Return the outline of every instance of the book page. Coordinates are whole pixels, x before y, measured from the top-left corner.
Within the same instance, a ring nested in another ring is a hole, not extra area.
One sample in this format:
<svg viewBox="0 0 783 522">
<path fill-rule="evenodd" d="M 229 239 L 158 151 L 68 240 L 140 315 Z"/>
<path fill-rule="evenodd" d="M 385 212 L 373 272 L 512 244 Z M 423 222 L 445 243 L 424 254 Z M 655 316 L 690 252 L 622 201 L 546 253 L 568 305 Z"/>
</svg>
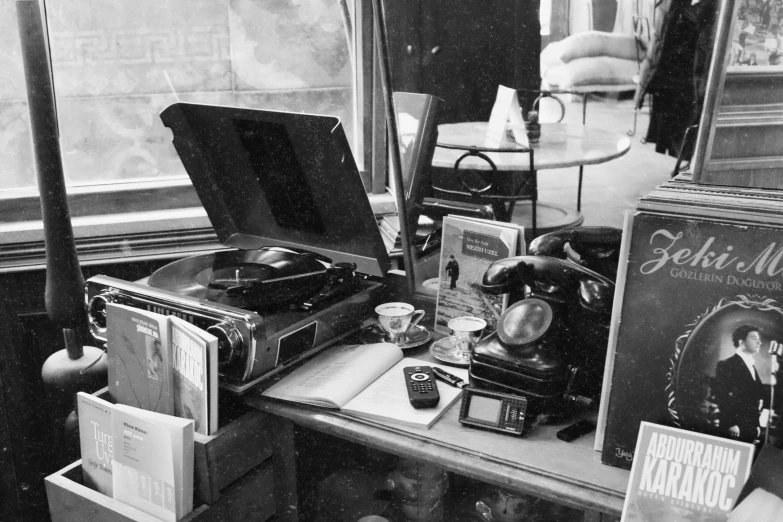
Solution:
<svg viewBox="0 0 783 522">
<path fill-rule="evenodd" d="M 461 378 L 467 382 L 469 373 L 464 369 L 430 363 L 422 360 L 406 358 L 401 360 L 344 406 L 341 411 L 364 417 L 379 419 L 424 428 L 430 428 L 461 395 L 462 390 L 439 381 L 437 385 L 440 396 L 439 404 L 435 408 L 416 409 L 411 406 L 408 396 L 404 378 L 403 368 L 410 366 L 437 366 L 452 374 Z"/>
<path fill-rule="evenodd" d="M 402 350 L 390 342 L 364 345 L 345 345 L 323 352 L 311 359 L 262 393 L 263 396 L 295 401 L 325 407 L 340 408 L 403 357 Z"/>
</svg>

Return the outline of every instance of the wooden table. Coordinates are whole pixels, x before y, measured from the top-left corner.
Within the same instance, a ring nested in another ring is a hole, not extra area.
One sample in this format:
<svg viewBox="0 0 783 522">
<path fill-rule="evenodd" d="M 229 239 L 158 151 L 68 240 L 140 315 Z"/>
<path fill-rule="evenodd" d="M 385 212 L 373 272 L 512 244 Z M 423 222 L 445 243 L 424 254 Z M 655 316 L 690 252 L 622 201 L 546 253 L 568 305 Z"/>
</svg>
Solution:
<svg viewBox="0 0 783 522">
<path fill-rule="evenodd" d="M 565 123 L 542 123 L 541 128 L 541 137 L 539 142 L 531 145 L 534 155 L 531 195 L 524 197 L 533 201 L 533 221 L 535 229 L 535 206 L 537 199 L 537 170 L 552 169 L 599 164 L 621 157 L 630 150 L 630 139 L 625 135 L 586 125 Z M 434 169 L 452 169 L 459 158 L 473 147 L 481 148 L 495 164 L 498 174 L 509 173 L 517 179 L 517 183 L 507 183 L 495 198 L 514 200 L 519 187 L 521 174 L 531 172 L 529 157 L 522 147 L 510 141 L 499 144 L 503 152 L 491 152 L 492 148 L 485 145 L 487 122 L 468 122 L 439 125 L 438 143 L 432 161 Z M 471 156 L 460 161 L 459 169 L 488 172 L 493 171 L 492 166 L 481 157 Z M 582 178 L 580 171 L 577 211 L 580 211 Z M 442 148 L 443 146 L 458 147 L 461 149 Z"/>
<path fill-rule="evenodd" d="M 424 430 L 357 418 L 334 411 L 265 398 L 256 390 L 245 398 L 251 406 L 289 420 L 297 425 L 390 453 L 433 463 L 449 471 L 517 492 L 534 495 L 554 502 L 588 511 L 590 520 L 602 519 L 600 514 L 617 517 L 621 513 L 629 472 L 600 464 L 600 453 L 593 450 L 594 434 L 566 443 L 557 439 L 555 433 L 573 420 L 563 424 L 536 427 L 531 433 L 518 437 L 464 427 L 458 422 L 459 404 L 454 404 L 430 430 Z M 419 348 L 405 356 L 434 361 L 426 349 Z"/>
</svg>

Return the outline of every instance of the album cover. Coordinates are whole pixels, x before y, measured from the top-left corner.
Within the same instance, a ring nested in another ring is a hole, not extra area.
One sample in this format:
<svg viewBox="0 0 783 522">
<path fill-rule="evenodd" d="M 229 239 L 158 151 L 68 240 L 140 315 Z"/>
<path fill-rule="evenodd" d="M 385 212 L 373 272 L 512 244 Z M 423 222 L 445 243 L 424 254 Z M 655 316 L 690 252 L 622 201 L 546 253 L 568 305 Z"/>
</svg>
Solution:
<svg viewBox="0 0 783 522">
<path fill-rule="evenodd" d="M 777 427 L 770 424 L 770 404 L 777 409 L 781 403 L 779 388 L 774 388 L 771 370 L 783 336 L 783 234 L 777 229 L 637 212 L 631 216 L 628 253 L 621 263 L 626 265 L 624 281 L 617 281 L 621 298 L 614 303 L 607 364 L 602 395 L 607 410 L 601 459 L 604 463 L 629 469 L 632 464 L 640 422 L 645 421 L 760 444 L 777 435 Z"/>
<path fill-rule="evenodd" d="M 485 271 L 493 262 L 516 254 L 520 234 L 519 229 L 510 227 L 506 224 L 448 215 L 443 219 L 439 285 L 434 330 L 449 335 L 448 322 L 455 317 L 472 316 L 483 318 L 487 323 L 486 332 L 494 330 L 498 319 L 505 308 L 508 298 L 507 294 L 497 296 L 484 294 L 480 287 Z"/>
<path fill-rule="evenodd" d="M 670 522 L 722 522 L 728 519 L 729 514 L 737 502 L 750 471 L 755 447 L 751 444 L 654 424 L 642 422 L 635 451 L 637 456 L 633 464 L 626 493 L 621 522 L 665 521 Z"/>
<path fill-rule="evenodd" d="M 167 316 L 115 303 L 108 303 L 106 307 L 108 382 L 110 395 L 119 403 L 151 411 L 173 415 L 174 409 L 170 362 L 169 321 Z"/>
</svg>

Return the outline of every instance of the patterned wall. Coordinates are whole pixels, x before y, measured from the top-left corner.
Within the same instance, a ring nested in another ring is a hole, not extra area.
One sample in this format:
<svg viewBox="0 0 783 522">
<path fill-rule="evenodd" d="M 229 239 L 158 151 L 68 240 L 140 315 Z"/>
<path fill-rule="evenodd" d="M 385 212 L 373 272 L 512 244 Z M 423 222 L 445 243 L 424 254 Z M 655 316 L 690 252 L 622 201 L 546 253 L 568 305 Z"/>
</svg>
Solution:
<svg viewBox="0 0 783 522">
<path fill-rule="evenodd" d="M 349 133 L 352 74 L 341 14 L 336 0 L 46 0 L 60 124 L 62 153 L 68 183 L 79 184 L 126 179 L 186 176 L 170 140 L 169 131 L 159 122 L 158 113 L 175 100 L 330 114 L 341 116 Z M 0 189 L 35 185 L 35 180 L 14 1 L 0 0 Z"/>
</svg>

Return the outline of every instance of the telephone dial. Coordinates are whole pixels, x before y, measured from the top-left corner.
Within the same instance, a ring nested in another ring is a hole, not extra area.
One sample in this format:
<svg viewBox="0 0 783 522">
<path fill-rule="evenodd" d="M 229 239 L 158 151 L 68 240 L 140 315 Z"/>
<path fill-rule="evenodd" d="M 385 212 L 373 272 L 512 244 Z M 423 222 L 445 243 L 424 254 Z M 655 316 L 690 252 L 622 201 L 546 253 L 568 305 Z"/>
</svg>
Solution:
<svg viewBox="0 0 783 522">
<path fill-rule="evenodd" d="M 521 395 L 527 399 L 530 414 L 567 414 L 574 405 L 589 406 L 597 402 L 600 392 L 607 347 L 610 318 L 615 285 L 612 280 L 590 269 L 570 261 L 545 256 L 519 256 L 496 261 L 485 272 L 482 283 L 482 291 L 489 294 L 509 293 L 509 305 L 498 321 L 496 331 L 478 343 L 472 353 L 469 373 L 471 386 Z"/>
<path fill-rule="evenodd" d="M 528 251 L 529 255 L 555 257 L 561 259 L 567 259 L 596 272 L 614 281 L 616 277 L 622 235 L 622 231 L 616 228 L 594 226 L 596 227 L 577 227 L 560 230 L 540 236 L 531 242 Z"/>
</svg>

